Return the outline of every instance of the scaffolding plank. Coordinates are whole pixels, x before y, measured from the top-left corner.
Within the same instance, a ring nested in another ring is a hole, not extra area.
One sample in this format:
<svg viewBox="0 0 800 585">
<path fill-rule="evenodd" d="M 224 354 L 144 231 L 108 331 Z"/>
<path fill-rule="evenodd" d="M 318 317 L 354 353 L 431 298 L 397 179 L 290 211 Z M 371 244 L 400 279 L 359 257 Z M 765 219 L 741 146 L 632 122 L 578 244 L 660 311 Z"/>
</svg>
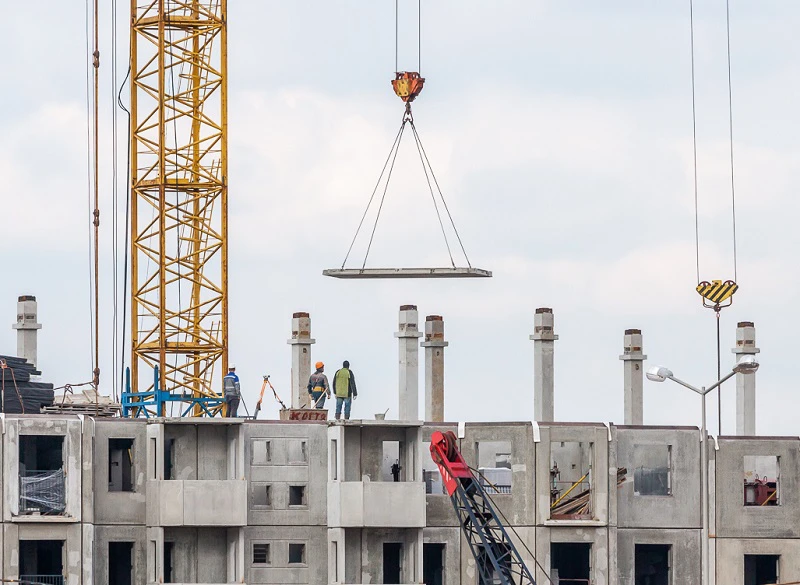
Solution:
<svg viewBox="0 0 800 585">
<path fill-rule="evenodd" d="M 492 276 L 492 272 L 484 269 L 476 268 L 452 268 L 443 267 L 439 268 L 395 268 L 331 269 L 323 270 L 323 275 L 343 279 L 399 279 L 422 278 L 486 278 Z"/>
</svg>

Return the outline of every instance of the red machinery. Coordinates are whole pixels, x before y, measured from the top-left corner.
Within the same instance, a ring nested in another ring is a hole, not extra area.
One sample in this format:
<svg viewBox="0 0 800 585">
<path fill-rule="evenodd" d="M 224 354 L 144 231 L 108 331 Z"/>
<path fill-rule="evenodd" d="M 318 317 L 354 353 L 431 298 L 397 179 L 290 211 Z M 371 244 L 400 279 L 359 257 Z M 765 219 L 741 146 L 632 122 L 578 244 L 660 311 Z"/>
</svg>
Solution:
<svg viewBox="0 0 800 585">
<path fill-rule="evenodd" d="M 477 565 L 480 578 L 479 585 L 535 585 L 534 579 L 498 517 L 490 498 L 465 461 L 457 446 L 457 439 L 452 431 L 443 432 L 437 431 L 432 434 L 430 449 L 432 458 L 439 468 L 443 483 L 459 518 L 460 524 Z"/>
</svg>

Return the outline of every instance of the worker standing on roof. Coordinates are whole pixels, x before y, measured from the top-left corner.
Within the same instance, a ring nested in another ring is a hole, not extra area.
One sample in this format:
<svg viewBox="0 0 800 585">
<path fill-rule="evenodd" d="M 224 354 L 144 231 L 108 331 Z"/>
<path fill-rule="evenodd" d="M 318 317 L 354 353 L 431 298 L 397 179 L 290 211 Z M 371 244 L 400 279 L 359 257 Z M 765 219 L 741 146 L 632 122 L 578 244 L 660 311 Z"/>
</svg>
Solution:
<svg viewBox="0 0 800 585">
<path fill-rule="evenodd" d="M 239 379 L 235 371 L 236 367 L 233 363 L 228 368 L 229 371 L 223 380 L 223 385 L 224 397 L 226 405 L 226 417 L 237 417 L 238 408 L 240 401 L 240 384 Z"/>
<path fill-rule="evenodd" d="M 331 394 L 330 388 L 327 377 L 324 373 L 324 363 L 320 361 L 315 364 L 316 371 L 310 377 L 307 389 L 311 399 L 311 406 L 320 409 L 324 408 L 325 397 L 330 398 Z"/>
<path fill-rule="evenodd" d="M 349 361 L 345 360 L 342 368 L 337 371 L 334 376 L 334 393 L 336 397 L 336 406 L 335 417 L 337 421 L 341 418 L 342 408 L 344 405 L 344 417 L 346 421 L 350 418 L 351 406 L 352 401 L 357 397 L 357 391 L 354 374 L 349 368 L 350 366 Z"/>
</svg>

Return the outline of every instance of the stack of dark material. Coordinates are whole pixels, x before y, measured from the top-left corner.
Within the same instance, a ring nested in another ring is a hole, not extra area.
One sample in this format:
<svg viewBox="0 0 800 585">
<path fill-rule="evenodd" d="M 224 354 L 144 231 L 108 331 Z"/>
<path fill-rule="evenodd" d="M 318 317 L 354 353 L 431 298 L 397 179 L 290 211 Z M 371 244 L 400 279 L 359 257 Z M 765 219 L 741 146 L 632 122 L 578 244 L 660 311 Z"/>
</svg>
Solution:
<svg viewBox="0 0 800 585">
<path fill-rule="evenodd" d="M 0 355 L 0 411 L 5 413 L 28 414 L 40 414 L 43 407 L 52 405 L 54 400 L 53 384 L 34 381 L 30 381 L 32 376 L 37 376 L 41 374 L 34 366 L 22 358 Z M 2 367 L 4 362 L 6 367 Z"/>
</svg>

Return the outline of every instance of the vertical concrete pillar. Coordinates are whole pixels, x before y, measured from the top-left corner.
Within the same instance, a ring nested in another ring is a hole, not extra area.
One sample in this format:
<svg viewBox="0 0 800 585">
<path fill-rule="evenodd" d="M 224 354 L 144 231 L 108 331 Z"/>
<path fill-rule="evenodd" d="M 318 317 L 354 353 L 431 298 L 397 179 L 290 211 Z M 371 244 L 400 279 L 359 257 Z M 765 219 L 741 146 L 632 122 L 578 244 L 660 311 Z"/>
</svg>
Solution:
<svg viewBox="0 0 800 585">
<path fill-rule="evenodd" d="M 756 373 L 736 374 L 736 435 L 741 436 L 754 436 L 756 432 L 755 412 L 756 413 L 755 381 Z M 755 355 L 761 351 L 756 346 L 756 334 L 753 322 L 744 321 L 738 323 L 736 333 L 736 345 L 732 350 L 737 360 L 746 355 Z"/>
<path fill-rule="evenodd" d="M 640 329 L 627 329 L 625 333 L 623 354 L 618 357 L 624 364 L 624 425 L 643 425 L 643 377 L 644 371 L 643 362 L 647 357 L 642 350 L 642 335 Z"/>
<path fill-rule="evenodd" d="M 419 399 L 418 390 L 419 369 L 418 364 L 419 345 L 418 338 L 423 335 L 418 329 L 418 314 L 416 305 L 402 305 L 399 312 L 399 329 L 394 335 L 399 341 L 399 420 L 415 421 L 419 419 L 418 406 Z"/>
<path fill-rule="evenodd" d="M 536 308 L 534 319 L 534 334 L 529 337 L 534 341 L 534 419 L 538 422 L 554 421 L 554 342 L 559 336 L 554 334 L 554 316 L 551 308 Z"/>
<path fill-rule="evenodd" d="M 36 296 L 27 295 L 18 297 L 17 318 L 17 322 L 11 326 L 17 331 L 17 357 L 25 358 L 30 363 L 36 366 L 38 361 L 37 350 L 37 331 L 43 327 L 37 321 L 37 316 L 38 310 Z"/>
<path fill-rule="evenodd" d="M 421 345 L 425 350 L 425 421 L 444 422 L 444 350 L 449 344 L 444 338 L 444 323 L 442 317 L 437 315 L 426 316 L 424 340 Z"/>
<path fill-rule="evenodd" d="M 291 393 L 291 408 L 301 408 L 307 405 L 308 401 L 307 385 L 311 372 L 311 345 L 315 344 L 315 339 L 311 338 L 309 312 L 295 312 L 292 317 L 292 337 L 287 342 L 292 348 Z"/>
</svg>

